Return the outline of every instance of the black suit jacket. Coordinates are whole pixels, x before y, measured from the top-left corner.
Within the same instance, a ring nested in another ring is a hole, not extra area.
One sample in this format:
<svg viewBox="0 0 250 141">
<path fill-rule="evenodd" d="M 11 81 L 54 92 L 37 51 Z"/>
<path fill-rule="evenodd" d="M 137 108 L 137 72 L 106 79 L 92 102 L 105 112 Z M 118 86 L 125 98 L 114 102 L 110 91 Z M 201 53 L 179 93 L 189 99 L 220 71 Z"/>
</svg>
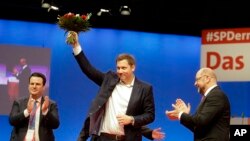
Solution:
<svg viewBox="0 0 250 141">
<path fill-rule="evenodd" d="M 203 101 L 199 106 L 197 110 L 193 116 L 183 113 L 180 120 L 182 124 L 191 130 L 194 134 L 194 141 L 205 141 L 209 140 L 216 141 L 229 141 L 230 123 L 230 105 L 229 101 L 227 97 L 219 87 L 217 86 L 211 90 Z"/>
<path fill-rule="evenodd" d="M 11 135 L 10 141 L 23 141 L 26 134 L 28 128 L 29 118 L 29 117 L 26 118 L 23 113 L 24 111 L 27 107 L 27 105 L 29 97 L 25 97 L 13 102 L 13 104 L 9 117 L 9 121 L 13 128 Z M 39 135 L 40 141 L 54 141 L 55 139 L 53 132 L 53 128 L 54 129 L 58 128 L 60 123 L 59 120 L 58 109 L 57 105 L 54 101 L 50 100 L 49 110 L 46 116 L 42 115 L 42 111 L 40 111 L 40 118 L 39 131 Z M 41 103 L 45 102 L 44 101 L 44 98 L 42 98 Z"/>
<path fill-rule="evenodd" d="M 126 114 L 133 116 L 135 120 L 134 125 L 128 125 L 124 126 L 125 134 L 125 141 L 138 141 L 142 140 L 141 131 L 141 127 L 150 123 L 154 121 L 155 115 L 155 107 L 152 86 L 135 78 L 135 80 L 130 100 L 127 109 Z M 81 69 L 87 76 L 90 79 L 100 86 L 100 88 L 96 97 L 93 101 L 90 108 L 89 112 L 90 122 L 90 134 L 98 135 L 99 130 L 100 128 L 101 120 L 104 115 L 105 105 L 111 95 L 114 88 L 119 81 L 119 79 L 116 73 L 111 71 L 104 73 L 100 72 L 91 65 L 86 57 L 83 52 L 81 52 L 75 56 L 78 63 Z"/>
<path fill-rule="evenodd" d="M 24 97 L 28 95 L 29 95 L 28 89 L 29 79 L 29 78 L 31 74 L 31 70 L 29 66 L 27 66 L 16 76 L 19 81 L 19 97 Z"/>
</svg>

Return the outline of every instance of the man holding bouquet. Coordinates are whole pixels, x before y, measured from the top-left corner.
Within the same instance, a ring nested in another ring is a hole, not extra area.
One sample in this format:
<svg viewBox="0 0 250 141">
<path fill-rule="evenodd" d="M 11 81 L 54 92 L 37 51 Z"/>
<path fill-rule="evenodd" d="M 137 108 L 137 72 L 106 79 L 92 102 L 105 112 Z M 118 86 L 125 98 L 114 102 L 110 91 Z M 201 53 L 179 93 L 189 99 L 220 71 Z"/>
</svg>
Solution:
<svg viewBox="0 0 250 141">
<path fill-rule="evenodd" d="M 70 43 L 72 45 L 75 58 L 84 74 L 91 80 L 101 87 L 96 97 L 93 101 L 90 108 L 88 117 L 90 117 L 89 134 L 92 135 L 92 141 L 108 141 L 112 140 L 129 141 L 142 141 L 142 135 L 141 130 L 142 126 L 146 125 L 153 122 L 155 118 L 155 107 L 153 93 L 153 89 L 151 85 L 140 80 L 134 75 L 135 67 L 136 69 L 135 61 L 134 57 L 129 54 L 121 54 L 117 56 L 116 63 L 116 72 L 109 71 L 105 73 L 102 72 L 93 67 L 85 55 L 78 40 L 78 33 L 71 31 L 68 34 L 67 39 L 73 37 L 74 41 Z"/>
</svg>

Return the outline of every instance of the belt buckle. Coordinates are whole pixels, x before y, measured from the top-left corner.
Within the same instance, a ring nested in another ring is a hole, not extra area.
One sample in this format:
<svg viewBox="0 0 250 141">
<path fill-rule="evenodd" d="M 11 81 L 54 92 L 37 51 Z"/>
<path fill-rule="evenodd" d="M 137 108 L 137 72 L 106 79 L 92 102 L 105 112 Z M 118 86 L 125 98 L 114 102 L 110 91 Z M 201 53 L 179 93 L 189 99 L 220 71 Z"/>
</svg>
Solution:
<svg viewBox="0 0 250 141">
<path fill-rule="evenodd" d="M 119 135 L 115 135 L 115 139 L 118 141 L 120 140 L 119 137 Z"/>
</svg>

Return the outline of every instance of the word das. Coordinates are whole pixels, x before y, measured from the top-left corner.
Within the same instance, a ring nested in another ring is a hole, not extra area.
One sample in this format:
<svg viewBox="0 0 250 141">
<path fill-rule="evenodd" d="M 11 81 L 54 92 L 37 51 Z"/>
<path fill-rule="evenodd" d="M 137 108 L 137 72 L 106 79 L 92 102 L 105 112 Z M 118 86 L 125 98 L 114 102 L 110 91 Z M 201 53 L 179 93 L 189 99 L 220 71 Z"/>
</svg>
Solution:
<svg viewBox="0 0 250 141">
<path fill-rule="evenodd" d="M 216 69 L 221 68 L 224 70 L 240 70 L 244 68 L 244 57 L 241 55 L 235 57 L 229 56 L 223 56 L 217 52 L 207 52 L 206 56 L 207 58 L 206 57 L 207 62 L 206 66 L 212 69 Z"/>
</svg>

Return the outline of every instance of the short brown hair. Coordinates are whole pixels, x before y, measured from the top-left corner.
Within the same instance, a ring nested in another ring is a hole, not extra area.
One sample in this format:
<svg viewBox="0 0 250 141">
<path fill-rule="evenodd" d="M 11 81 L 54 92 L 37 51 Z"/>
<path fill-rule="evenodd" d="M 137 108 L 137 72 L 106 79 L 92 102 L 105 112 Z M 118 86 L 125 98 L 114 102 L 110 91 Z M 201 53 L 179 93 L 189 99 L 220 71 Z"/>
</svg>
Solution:
<svg viewBox="0 0 250 141">
<path fill-rule="evenodd" d="M 130 66 L 137 64 L 135 63 L 135 59 L 132 55 L 124 53 L 123 54 L 119 54 L 117 58 L 116 59 L 116 63 L 119 61 L 123 60 L 127 60 L 129 65 L 132 65 Z"/>
</svg>

